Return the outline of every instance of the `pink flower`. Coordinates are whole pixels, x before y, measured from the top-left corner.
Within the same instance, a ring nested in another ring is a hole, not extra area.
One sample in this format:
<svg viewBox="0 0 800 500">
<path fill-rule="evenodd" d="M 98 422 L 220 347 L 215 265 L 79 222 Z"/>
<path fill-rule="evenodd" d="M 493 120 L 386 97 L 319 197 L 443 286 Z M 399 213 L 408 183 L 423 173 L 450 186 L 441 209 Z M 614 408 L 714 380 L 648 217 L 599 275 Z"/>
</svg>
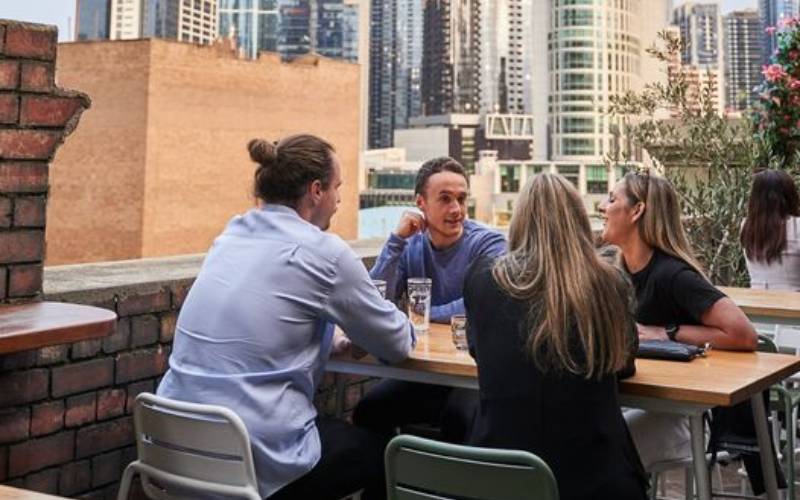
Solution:
<svg viewBox="0 0 800 500">
<path fill-rule="evenodd" d="M 789 88 L 793 90 L 800 89 L 800 80 L 794 79 L 793 79 L 788 83 Z"/>
<path fill-rule="evenodd" d="M 795 125 L 795 128 L 800 129 L 800 121 L 799 119 Z"/>
<path fill-rule="evenodd" d="M 785 127 L 781 127 L 779 130 L 779 133 L 782 135 L 788 135 L 789 133 L 789 129 Z"/>
<path fill-rule="evenodd" d="M 762 73 L 765 77 L 767 81 L 771 82 L 775 82 L 785 78 L 787 74 L 784 68 L 779 64 L 773 64 L 762 67 Z"/>
<path fill-rule="evenodd" d="M 775 34 L 777 28 L 775 26 L 772 26 L 765 28 L 765 33 L 767 33 L 769 35 L 774 35 L 774 32 Z"/>
<path fill-rule="evenodd" d="M 796 60 L 800 54 L 799 52 L 795 50 L 790 50 L 792 51 L 789 51 L 788 55 L 791 60 Z"/>
</svg>

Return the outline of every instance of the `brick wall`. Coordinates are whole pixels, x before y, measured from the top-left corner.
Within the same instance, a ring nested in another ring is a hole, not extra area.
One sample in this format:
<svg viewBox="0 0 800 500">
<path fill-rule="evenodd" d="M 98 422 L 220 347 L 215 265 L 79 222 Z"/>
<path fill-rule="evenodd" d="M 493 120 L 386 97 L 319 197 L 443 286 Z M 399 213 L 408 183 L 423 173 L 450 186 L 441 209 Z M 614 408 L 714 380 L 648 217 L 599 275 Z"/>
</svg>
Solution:
<svg viewBox="0 0 800 500">
<path fill-rule="evenodd" d="M 48 164 L 52 159 L 57 148 L 75 127 L 82 111 L 90 106 L 89 98 L 81 93 L 59 89 L 54 83 L 54 70 L 57 42 L 57 30 L 53 27 L 21 23 L 0 19 L 0 303 L 34 300 L 41 291 L 43 262 L 45 250 L 44 234 L 48 184 Z"/>
</svg>

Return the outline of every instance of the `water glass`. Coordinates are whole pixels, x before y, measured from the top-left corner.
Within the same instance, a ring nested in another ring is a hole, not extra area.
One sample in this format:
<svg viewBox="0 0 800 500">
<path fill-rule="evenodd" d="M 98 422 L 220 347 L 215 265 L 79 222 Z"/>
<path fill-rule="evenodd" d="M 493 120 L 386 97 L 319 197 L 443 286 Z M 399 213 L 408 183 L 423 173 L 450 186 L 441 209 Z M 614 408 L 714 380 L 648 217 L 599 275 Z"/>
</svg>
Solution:
<svg viewBox="0 0 800 500">
<path fill-rule="evenodd" d="M 460 314 L 456 314 L 451 317 L 451 323 L 452 339 L 455 346 L 458 350 L 468 350 L 468 345 L 466 333 L 467 321 L 466 315 Z"/>
<path fill-rule="evenodd" d="M 407 282 L 408 294 L 408 315 L 414 329 L 415 333 L 424 333 L 429 330 L 431 302 L 431 294 L 432 280 L 429 278 L 409 278 Z"/>
<path fill-rule="evenodd" d="M 387 286 L 386 280 L 374 279 L 373 278 L 372 282 L 375 287 L 376 287 L 380 294 L 383 298 L 386 298 Z"/>
</svg>

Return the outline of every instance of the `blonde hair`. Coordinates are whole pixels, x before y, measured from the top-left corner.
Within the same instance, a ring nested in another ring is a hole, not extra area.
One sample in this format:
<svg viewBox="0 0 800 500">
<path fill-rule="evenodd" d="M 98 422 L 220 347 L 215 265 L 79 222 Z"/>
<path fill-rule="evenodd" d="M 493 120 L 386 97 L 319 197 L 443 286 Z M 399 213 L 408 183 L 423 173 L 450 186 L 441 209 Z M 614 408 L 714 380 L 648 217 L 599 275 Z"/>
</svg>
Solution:
<svg viewBox="0 0 800 500">
<path fill-rule="evenodd" d="M 589 220 L 580 195 L 565 178 L 554 174 L 539 174 L 529 181 L 519 196 L 511 221 L 509 235 L 509 253 L 499 258 L 493 268 L 494 280 L 511 296 L 529 303 L 527 347 L 537 365 L 544 370 L 561 369 L 590 378 L 614 372 L 624 367 L 630 345 L 628 330 L 631 326 L 630 287 L 618 269 L 598 256 L 595 250 Z M 581 346 L 584 355 L 575 352 L 575 345 Z M 570 334 L 576 326 L 578 334 L 576 339 Z"/>
<path fill-rule="evenodd" d="M 672 184 L 664 177 L 653 175 L 646 171 L 642 173 L 631 172 L 625 175 L 622 180 L 629 204 L 634 205 L 639 202 L 644 202 L 645 208 L 643 215 L 638 221 L 639 233 L 646 244 L 685 262 L 707 280 L 708 280 L 701 266 L 695 257 L 681 221 L 681 210 L 678 197 Z"/>
</svg>

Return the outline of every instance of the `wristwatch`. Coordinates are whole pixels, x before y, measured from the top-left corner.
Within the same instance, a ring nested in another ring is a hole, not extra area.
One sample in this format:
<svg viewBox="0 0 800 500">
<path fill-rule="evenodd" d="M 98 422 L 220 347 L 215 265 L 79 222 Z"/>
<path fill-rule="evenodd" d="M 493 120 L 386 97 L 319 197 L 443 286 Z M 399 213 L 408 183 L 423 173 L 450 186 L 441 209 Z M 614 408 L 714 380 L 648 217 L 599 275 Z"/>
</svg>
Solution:
<svg viewBox="0 0 800 500">
<path fill-rule="evenodd" d="M 670 341 L 676 341 L 676 336 L 680 328 L 680 325 L 672 323 L 665 326 L 665 332 L 668 337 Z"/>
</svg>

